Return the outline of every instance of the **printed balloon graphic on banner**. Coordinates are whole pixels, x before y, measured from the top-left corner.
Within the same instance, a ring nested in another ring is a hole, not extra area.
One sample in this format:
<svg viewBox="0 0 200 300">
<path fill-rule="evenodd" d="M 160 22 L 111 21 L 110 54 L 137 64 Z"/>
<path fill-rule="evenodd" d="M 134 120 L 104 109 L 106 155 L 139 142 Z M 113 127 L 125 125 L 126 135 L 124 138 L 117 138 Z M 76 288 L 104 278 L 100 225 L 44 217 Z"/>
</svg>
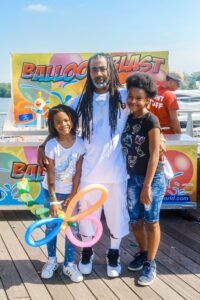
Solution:
<svg viewBox="0 0 200 300">
<path fill-rule="evenodd" d="M 53 89 L 51 94 L 52 94 L 49 99 L 51 104 L 55 102 L 56 101 L 52 101 L 52 97 L 57 98 L 62 104 L 66 104 L 67 102 L 81 93 L 83 87 L 83 83 L 81 80 L 80 84 L 81 88 L 77 89 L 78 88 L 77 84 L 79 83 L 79 80 L 77 80 L 77 75 L 80 69 L 81 74 L 83 71 L 87 72 L 80 66 L 83 61 L 82 55 L 78 54 L 71 53 L 66 54 L 62 53 L 64 54 L 54 54 L 52 57 L 50 61 L 50 65 L 53 67 L 52 72 L 56 76 L 54 77 L 58 79 L 61 78 L 60 80 L 52 84 Z"/>
<path fill-rule="evenodd" d="M 166 154 L 166 156 L 168 160 L 169 161 L 174 173 L 174 176 L 170 181 L 169 185 L 167 189 L 167 195 L 174 194 L 174 193 L 179 194 L 184 194 L 186 187 L 190 185 L 190 182 L 192 178 L 194 170 L 192 162 L 189 156 L 188 156 L 182 152 L 175 150 L 168 150 Z"/>
<path fill-rule="evenodd" d="M 54 74 L 56 70 L 54 69 L 58 66 L 61 66 L 60 72 L 57 74 L 58 76 L 62 74 L 66 66 L 67 66 L 71 64 L 75 64 L 78 66 L 83 60 L 80 54 L 76 54 L 72 53 L 73 54 L 67 53 L 69 54 L 63 53 L 59 54 L 54 54 L 51 59 L 50 61 L 50 65 L 53 66 L 52 73 Z M 74 69 L 71 69 L 71 72 L 67 74 L 69 77 L 72 76 L 72 70 Z M 61 87 L 65 82 L 63 81 L 61 81 L 60 83 Z"/>
<path fill-rule="evenodd" d="M 37 147 L 31 148 L 33 147 L 21 148 L 17 147 L 17 148 L 12 147 L 11 150 L 8 150 L 10 153 L 12 149 L 12 151 L 16 153 L 16 155 L 6 152 L 0 152 L 0 200 L 4 204 L 19 204 L 19 198 L 17 194 L 16 187 L 18 180 L 15 180 L 18 178 L 16 173 L 14 177 L 12 173 L 13 162 L 18 163 L 16 162 L 21 163 L 22 162 L 25 164 L 29 163 L 30 164 L 34 164 L 36 163 L 36 159 Z M 39 182 L 30 182 L 30 186 L 32 193 L 33 196 L 36 200 L 39 196 L 41 191 L 41 187 Z M 23 204 L 22 201 L 21 204 Z"/>
<path fill-rule="evenodd" d="M 37 162 L 37 151 L 38 151 L 37 147 L 24 147 L 24 153 L 26 157 L 28 164 L 36 164 Z"/>
</svg>

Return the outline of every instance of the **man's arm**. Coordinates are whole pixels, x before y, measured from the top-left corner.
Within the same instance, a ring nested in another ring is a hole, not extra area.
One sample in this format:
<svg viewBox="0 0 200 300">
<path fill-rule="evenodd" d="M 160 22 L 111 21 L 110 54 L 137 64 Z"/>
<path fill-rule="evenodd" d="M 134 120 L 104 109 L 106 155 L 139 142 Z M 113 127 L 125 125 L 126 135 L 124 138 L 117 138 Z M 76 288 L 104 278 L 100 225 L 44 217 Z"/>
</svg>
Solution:
<svg viewBox="0 0 200 300">
<path fill-rule="evenodd" d="M 175 132 L 175 133 L 179 134 L 181 133 L 181 129 L 179 120 L 178 119 L 177 110 L 169 110 L 170 119 L 171 121 L 171 125 Z"/>
<path fill-rule="evenodd" d="M 46 172 L 46 165 L 50 164 L 49 163 L 49 162 L 45 155 L 45 147 L 47 143 L 52 137 L 49 135 L 48 135 L 45 140 L 38 148 L 37 157 L 37 161 L 38 165 L 44 169 Z"/>
</svg>

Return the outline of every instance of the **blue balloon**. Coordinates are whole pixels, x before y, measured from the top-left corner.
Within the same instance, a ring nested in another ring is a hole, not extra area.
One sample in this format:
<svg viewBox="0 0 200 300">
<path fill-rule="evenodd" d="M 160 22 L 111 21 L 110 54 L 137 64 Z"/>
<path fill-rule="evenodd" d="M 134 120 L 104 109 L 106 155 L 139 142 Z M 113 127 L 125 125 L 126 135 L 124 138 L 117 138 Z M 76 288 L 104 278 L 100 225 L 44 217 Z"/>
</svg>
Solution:
<svg viewBox="0 0 200 300">
<path fill-rule="evenodd" d="M 33 223 L 26 231 L 24 239 L 27 244 L 32 247 L 39 247 L 43 245 L 48 243 L 51 240 L 59 233 L 61 224 L 63 223 L 63 219 L 59 218 L 50 218 L 46 219 L 42 219 Z M 50 233 L 45 237 L 39 240 L 35 241 L 32 239 L 31 235 L 35 229 L 36 229 L 44 225 L 48 225 L 46 224 L 56 224 L 56 225 Z"/>
</svg>

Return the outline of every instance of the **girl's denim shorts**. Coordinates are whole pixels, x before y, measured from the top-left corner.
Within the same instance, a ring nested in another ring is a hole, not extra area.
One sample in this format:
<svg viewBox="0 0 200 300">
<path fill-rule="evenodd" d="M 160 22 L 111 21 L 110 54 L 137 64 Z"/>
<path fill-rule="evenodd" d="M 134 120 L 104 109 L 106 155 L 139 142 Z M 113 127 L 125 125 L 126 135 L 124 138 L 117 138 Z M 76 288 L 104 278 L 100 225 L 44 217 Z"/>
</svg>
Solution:
<svg viewBox="0 0 200 300">
<path fill-rule="evenodd" d="M 140 196 L 143 185 L 146 176 L 131 176 L 128 182 L 127 199 L 128 205 L 128 209 L 131 223 L 134 223 L 140 220 L 144 220 L 146 222 L 154 223 L 159 221 L 160 211 L 161 206 L 164 195 L 165 194 L 166 184 L 165 176 L 163 172 L 159 173 L 155 173 L 151 186 L 152 194 L 152 201 L 150 205 L 145 205 L 140 202 Z"/>
</svg>

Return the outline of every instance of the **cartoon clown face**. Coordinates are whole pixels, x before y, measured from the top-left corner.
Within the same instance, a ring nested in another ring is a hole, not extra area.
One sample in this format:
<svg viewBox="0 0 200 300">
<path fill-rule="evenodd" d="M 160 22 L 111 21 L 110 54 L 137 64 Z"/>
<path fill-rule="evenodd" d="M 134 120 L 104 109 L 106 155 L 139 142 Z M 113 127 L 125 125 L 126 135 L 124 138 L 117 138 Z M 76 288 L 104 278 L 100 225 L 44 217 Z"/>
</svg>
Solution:
<svg viewBox="0 0 200 300">
<path fill-rule="evenodd" d="M 37 110 L 38 112 L 42 112 L 44 107 L 45 107 L 46 103 L 44 99 L 42 97 L 42 92 L 39 91 L 38 93 L 38 97 L 34 102 L 34 106 Z"/>
</svg>

